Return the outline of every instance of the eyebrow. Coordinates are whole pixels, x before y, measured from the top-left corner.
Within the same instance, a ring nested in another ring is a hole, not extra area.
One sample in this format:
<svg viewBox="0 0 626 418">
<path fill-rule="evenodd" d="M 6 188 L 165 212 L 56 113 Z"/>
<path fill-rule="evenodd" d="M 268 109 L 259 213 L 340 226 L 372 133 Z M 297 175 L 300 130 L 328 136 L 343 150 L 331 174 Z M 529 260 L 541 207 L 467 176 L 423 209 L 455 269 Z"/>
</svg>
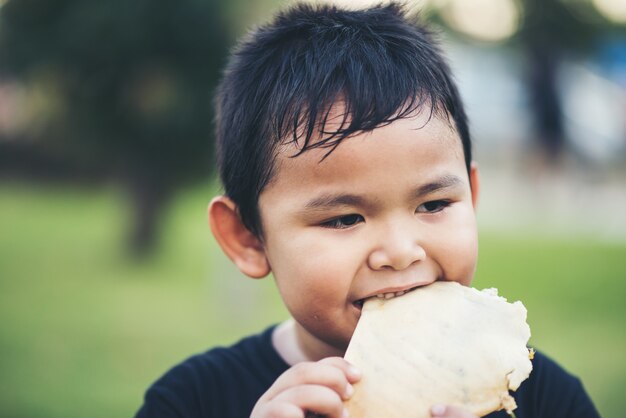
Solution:
<svg viewBox="0 0 626 418">
<path fill-rule="evenodd" d="M 431 182 L 425 184 L 421 186 L 415 191 L 414 196 L 416 197 L 420 197 L 439 190 L 442 189 L 450 188 L 459 186 L 463 184 L 463 180 L 459 177 L 451 174 L 447 174 L 442 176 Z"/>
<path fill-rule="evenodd" d="M 352 194 L 325 194 L 308 201 L 305 205 L 304 210 L 319 210 L 342 206 L 367 206 L 368 202 L 364 197 Z M 420 186 L 412 194 L 413 197 L 421 197 L 428 194 L 442 189 L 455 187 L 463 184 L 462 179 L 455 175 L 444 175 L 435 180 Z"/>
<path fill-rule="evenodd" d="M 306 203 L 305 208 L 307 210 L 323 209 L 340 206 L 364 206 L 366 203 L 364 198 L 360 196 L 351 194 L 326 194 L 315 198 Z"/>
</svg>

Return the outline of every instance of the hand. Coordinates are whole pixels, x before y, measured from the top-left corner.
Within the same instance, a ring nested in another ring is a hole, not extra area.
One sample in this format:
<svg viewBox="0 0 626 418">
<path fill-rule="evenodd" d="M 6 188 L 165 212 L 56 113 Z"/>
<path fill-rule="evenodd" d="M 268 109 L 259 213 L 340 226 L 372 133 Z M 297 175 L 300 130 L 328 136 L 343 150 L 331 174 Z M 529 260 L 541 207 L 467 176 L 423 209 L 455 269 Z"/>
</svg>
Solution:
<svg viewBox="0 0 626 418">
<path fill-rule="evenodd" d="M 342 401 L 349 399 L 353 392 L 352 384 L 360 380 L 360 372 L 343 359 L 338 357 L 332 357 L 315 362 L 303 362 L 292 367 L 282 374 L 266 392 L 258 400 L 251 414 L 251 418 L 261 418 L 265 417 L 280 418 L 304 418 L 311 413 L 319 414 L 331 418 L 343 418 L 348 416 Z"/>
<path fill-rule="evenodd" d="M 433 417 L 452 418 L 477 418 L 476 416 L 465 410 L 461 408 L 453 406 L 445 405 L 436 405 L 431 408 L 431 414 Z"/>
</svg>

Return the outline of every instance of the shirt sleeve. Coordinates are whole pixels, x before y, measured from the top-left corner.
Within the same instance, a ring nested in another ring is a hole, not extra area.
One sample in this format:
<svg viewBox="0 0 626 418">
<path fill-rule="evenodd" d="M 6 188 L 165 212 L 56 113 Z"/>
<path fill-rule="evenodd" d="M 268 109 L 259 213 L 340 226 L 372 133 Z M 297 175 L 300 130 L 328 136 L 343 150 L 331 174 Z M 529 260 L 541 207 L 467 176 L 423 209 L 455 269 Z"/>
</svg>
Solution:
<svg viewBox="0 0 626 418">
<path fill-rule="evenodd" d="M 570 399 L 571 399 L 569 406 L 564 413 L 564 416 L 576 418 L 600 418 L 599 414 L 589 396 L 586 392 L 581 382 L 578 378 L 574 378 L 572 382 Z"/>
<path fill-rule="evenodd" d="M 188 360 L 171 369 L 151 386 L 146 392 L 143 404 L 134 418 L 191 418 L 211 416 L 212 393 L 210 372 L 205 361 L 201 361 L 199 356 Z"/>
<path fill-rule="evenodd" d="M 144 403 L 137 413 L 135 418 L 182 418 L 185 416 L 180 413 L 180 402 L 175 398 L 168 397 L 167 394 L 155 388 L 152 388 L 146 392 L 144 399 Z"/>
<path fill-rule="evenodd" d="M 276 351 L 271 341 L 273 325 L 260 334 L 247 337 L 230 347 L 216 347 L 204 353 L 193 356 L 174 367 L 153 384 L 146 392 L 143 405 L 136 414 L 136 418 L 249 418 L 250 414 L 259 398 L 289 366 Z"/>
<path fill-rule="evenodd" d="M 542 418 L 564 417 L 573 418 L 599 418 L 598 412 L 579 379 L 569 373 L 555 362 L 537 351 L 533 364 L 533 371 L 528 381 L 524 383 L 527 387 L 521 391 L 521 406 L 524 411 L 523 416 Z"/>
</svg>

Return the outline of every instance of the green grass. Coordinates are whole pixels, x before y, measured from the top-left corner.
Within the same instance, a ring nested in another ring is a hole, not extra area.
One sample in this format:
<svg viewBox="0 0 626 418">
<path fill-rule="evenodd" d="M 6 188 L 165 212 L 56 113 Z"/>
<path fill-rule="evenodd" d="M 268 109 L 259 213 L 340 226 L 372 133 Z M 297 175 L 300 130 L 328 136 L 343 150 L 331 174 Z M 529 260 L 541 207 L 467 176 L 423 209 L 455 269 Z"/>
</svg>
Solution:
<svg viewBox="0 0 626 418">
<path fill-rule="evenodd" d="M 130 417 L 139 406 L 145 388 L 164 371 L 187 356 L 218 344 L 228 344 L 287 316 L 270 280 L 253 281 L 243 278 L 219 252 L 206 225 L 206 205 L 214 190 L 208 187 L 184 192 L 169 210 L 160 247 L 152 259 L 138 264 L 127 258 L 121 245 L 125 215 L 123 202 L 115 190 L 85 190 L 61 188 L 40 188 L 0 184 L 0 415 L 8 417 Z M 619 416 L 626 407 L 622 394 L 626 379 L 626 335 L 623 324 L 626 311 L 626 245 L 596 243 L 580 237 L 561 241 L 527 231 L 522 237 L 483 232 L 481 236 L 481 252 L 476 287 L 498 287 L 504 297 L 523 300 L 529 311 L 529 321 L 533 334 L 531 342 L 581 378 L 604 416 Z"/>
</svg>

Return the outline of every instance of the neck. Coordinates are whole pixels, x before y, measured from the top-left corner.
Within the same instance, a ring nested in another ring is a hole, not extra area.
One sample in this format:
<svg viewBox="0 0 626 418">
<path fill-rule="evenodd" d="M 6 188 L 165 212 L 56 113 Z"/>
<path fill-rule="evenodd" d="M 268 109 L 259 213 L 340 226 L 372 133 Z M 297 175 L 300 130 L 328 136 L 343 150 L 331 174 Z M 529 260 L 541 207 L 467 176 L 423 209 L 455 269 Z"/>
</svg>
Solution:
<svg viewBox="0 0 626 418">
<path fill-rule="evenodd" d="M 278 326 L 274 331 L 272 337 L 272 342 L 281 357 L 291 366 L 304 361 L 318 361 L 324 358 L 334 356 L 343 356 L 344 352 L 322 341 L 308 332 L 293 319 L 289 319 Z"/>
</svg>

